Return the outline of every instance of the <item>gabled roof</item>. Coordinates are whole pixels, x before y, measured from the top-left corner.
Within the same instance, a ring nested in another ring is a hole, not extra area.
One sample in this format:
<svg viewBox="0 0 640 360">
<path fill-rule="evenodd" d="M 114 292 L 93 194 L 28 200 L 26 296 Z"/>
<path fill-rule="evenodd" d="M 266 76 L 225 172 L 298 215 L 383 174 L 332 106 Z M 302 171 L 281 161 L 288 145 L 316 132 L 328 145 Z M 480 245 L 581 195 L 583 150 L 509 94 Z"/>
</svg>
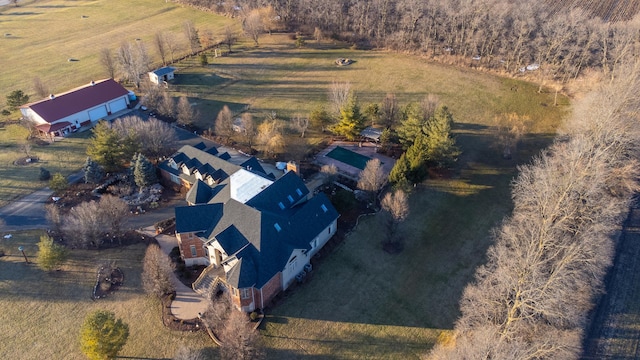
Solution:
<svg viewBox="0 0 640 360">
<path fill-rule="evenodd" d="M 192 204 L 206 204 L 212 197 L 212 188 L 202 181 L 198 179 L 187 193 L 186 198 L 187 203 Z"/>
<path fill-rule="evenodd" d="M 61 94 L 55 95 L 53 99 L 48 98 L 40 101 L 27 104 L 22 106 L 24 108 L 29 108 L 36 113 L 46 121 L 50 123 L 63 118 L 92 108 L 123 96 L 128 96 L 128 90 L 123 87 L 112 79 L 104 79 L 69 91 Z"/>
<path fill-rule="evenodd" d="M 241 164 L 239 165 L 242 167 L 246 169 L 255 173 L 258 173 L 266 176 L 268 175 L 258 160 L 258 159 L 252 156 Z"/>
<path fill-rule="evenodd" d="M 161 76 L 174 72 L 176 69 L 172 67 L 162 67 L 152 72 L 156 75 L 159 76 Z"/>
<path fill-rule="evenodd" d="M 206 149 L 207 146 L 206 145 L 204 142 L 200 142 L 192 146 L 195 148 L 199 150 L 203 150 Z"/>
<path fill-rule="evenodd" d="M 50 123 L 38 125 L 37 124 L 36 128 L 44 132 L 48 133 L 57 131 L 66 127 L 70 126 L 71 124 L 70 122 L 64 121 L 65 122 L 60 122 L 53 124 L 48 124 Z"/>
</svg>

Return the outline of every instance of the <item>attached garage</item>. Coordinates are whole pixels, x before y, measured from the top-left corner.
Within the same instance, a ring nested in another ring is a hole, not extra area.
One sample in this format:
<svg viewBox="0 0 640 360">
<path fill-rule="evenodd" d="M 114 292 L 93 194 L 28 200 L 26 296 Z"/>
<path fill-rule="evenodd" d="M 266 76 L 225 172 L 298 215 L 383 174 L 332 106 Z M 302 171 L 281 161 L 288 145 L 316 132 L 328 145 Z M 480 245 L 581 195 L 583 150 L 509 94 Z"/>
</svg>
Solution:
<svg viewBox="0 0 640 360">
<path fill-rule="evenodd" d="M 127 104 L 125 98 L 121 98 L 109 103 L 109 106 L 111 113 L 115 113 L 119 111 L 123 110 L 127 108 Z"/>
<path fill-rule="evenodd" d="M 89 110 L 89 116 L 91 121 L 96 121 L 103 118 L 107 116 L 108 114 L 106 106 L 103 105 L 99 107 L 91 110 Z"/>
</svg>

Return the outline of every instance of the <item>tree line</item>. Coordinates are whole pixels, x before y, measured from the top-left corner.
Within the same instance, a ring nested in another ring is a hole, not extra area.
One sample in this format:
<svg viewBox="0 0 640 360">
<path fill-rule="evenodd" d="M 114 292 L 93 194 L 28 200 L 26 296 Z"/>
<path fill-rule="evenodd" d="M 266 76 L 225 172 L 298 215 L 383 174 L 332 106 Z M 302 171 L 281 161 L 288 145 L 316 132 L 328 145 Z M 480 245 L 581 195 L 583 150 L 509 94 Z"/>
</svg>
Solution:
<svg viewBox="0 0 640 360">
<path fill-rule="evenodd" d="M 457 320 L 452 341 L 437 345 L 430 355 L 435 359 L 468 358 L 512 359 L 577 358 L 581 351 L 581 341 L 589 313 L 602 289 L 605 272 L 612 263 L 615 246 L 614 235 L 627 212 L 634 192 L 638 190 L 638 112 L 640 106 L 635 99 L 640 87 L 639 64 L 625 67 L 615 74 L 614 81 L 608 82 L 577 104 L 572 118 L 567 122 L 553 145 L 534 160 L 532 164 L 521 167 L 512 189 L 514 212 L 495 230 L 493 246 L 488 250 L 486 263 L 477 270 L 474 282 L 467 286 L 460 301 L 461 317 Z"/>
<path fill-rule="evenodd" d="M 199 8 L 242 18 L 245 31 L 258 44 L 258 34 L 281 28 L 311 34 L 318 40 L 324 37 L 347 40 L 364 47 L 374 46 L 423 54 L 440 59 L 464 59 L 472 64 L 512 73 L 536 69 L 541 76 L 563 82 L 575 77 L 590 67 L 596 67 L 609 74 L 626 59 L 632 56 L 639 40 L 638 17 L 628 21 L 614 23 L 587 17 L 586 12 L 576 9 L 550 13 L 543 2 L 520 0 L 513 1 L 505 0 L 380 0 L 364 1 L 342 0 L 239 0 L 223 3 L 211 0 L 177 0 Z"/>
</svg>

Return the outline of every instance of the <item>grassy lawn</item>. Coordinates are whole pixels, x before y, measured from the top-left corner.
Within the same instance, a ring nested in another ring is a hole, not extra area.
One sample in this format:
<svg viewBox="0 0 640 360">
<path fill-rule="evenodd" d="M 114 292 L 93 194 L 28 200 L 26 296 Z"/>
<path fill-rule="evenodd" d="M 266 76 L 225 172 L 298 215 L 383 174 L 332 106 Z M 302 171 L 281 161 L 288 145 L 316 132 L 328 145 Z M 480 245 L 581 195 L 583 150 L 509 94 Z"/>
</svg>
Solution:
<svg viewBox="0 0 640 360">
<path fill-rule="evenodd" d="M 1 359 L 86 359 L 80 351 L 79 334 L 80 327 L 86 315 L 94 310 L 103 309 L 112 311 L 130 326 L 130 337 L 120 356 L 139 359 L 155 359 L 171 357 L 180 346 L 195 348 L 215 348 L 209 338 L 203 333 L 172 332 L 163 327 L 160 316 L 160 303 L 143 294 L 140 281 L 141 263 L 146 247 L 142 244 L 115 249 L 95 251 L 87 250 L 72 250 L 70 259 L 60 272 L 47 273 L 40 270 L 35 264 L 27 265 L 17 249 L 21 245 L 33 263 L 37 254 L 37 243 L 42 232 L 36 231 L 14 233 L 12 239 L 0 239 L 0 250 L 4 250 L 7 255 L 0 258 L 0 306 L 3 310 L 0 314 L 0 332 L 3 338 L 0 354 Z M 94 301 L 90 298 L 98 264 L 106 260 L 113 261 L 123 270 L 125 277 L 124 285 L 115 293 L 106 298 Z"/>
<path fill-rule="evenodd" d="M 418 57 L 381 51 L 352 50 L 339 44 L 318 44 L 309 40 L 309 47 L 298 49 L 286 34 L 263 35 L 257 48 L 243 42 L 237 46 L 237 51 L 228 56 L 215 58 L 209 55 L 210 65 L 205 67 L 197 66 L 194 59 L 178 65 L 175 90 L 176 95 L 184 94 L 192 97 L 191 102 L 197 104 L 202 116 L 197 125 L 205 129 L 212 126 L 218 112 L 225 103 L 237 111 L 247 105 L 259 119 L 272 110 L 285 119 L 298 114 L 305 116 L 315 107 L 321 105 L 326 106 L 328 90 L 333 82 L 350 82 L 362 106 L 374 102 L 381 102 L 387 93 L 395 93 L 401 105 L 420 101 L 429 93 L 435 94 L 452 110 L 456 122 L 460 124 L 471 124 L 477 127 L 491 125 L 495 114 L 505 112 L 528 114 L 535 125 L 535 132 L 544 133 L 553 131 L 553 126 L 568 104 L 567 98 L 561 98 L 559 107 L 553 107 L 553 97 L 548 93 L 537 93 L 537 86 L 517 80 L 502 78 L 483 73 L 427 62 Z M 355 64 L 338 68 L 333 61 L 339 57 L 355 59 Z"/>
<path fill-rule="evenodd" d="M 12 200 L 46 186 L 47 182 L 39 182 L 40 167 L 44 167 L 53 174 L 59 172 L 66 175 L 79 170 L 86 159 L 86 149 L 91 132 L 76 133 L 62 140 L 48 145 L 38 145 L 31 143 L 32 148 L 30 154 L 39 158 L 38 162 L 25 165 L 15 165 L 14 161 L 26 155 L 20 148 L 20 144 L 24 142 L 27 136 L 27 130 L 18 125 L 12 124 L 0 128 L 0 206 L 4 206 Z"/>
<path fill-rule="evenodd" d="M 144 42 L 156 65 L 161 62 L 153 43 L 154 34 L 159 31 L 169 32 L 180 46 L 179 53 L 184 53 L 186 46 L 182 26 L 185 21 L 191 20 L 201 32 L 208 30 L 215 35 L 221 33 L 226 24 L 237 24 L 234 20 L 199 11 L 170 2 L 151 0 L 128 1 L 122 0 L 80 0 L 76 1 L 48 0 L 26 0 L 19 3 L 19 7 L 8 5 L 0 8 L 0 62 L 6 70 L 0 78 L 1 104 L 5 100 L 4 95 L 18 88 L 32 95 L 33 78 L 38 77 L 55 92 L 64 91 L 107 76 L 99 62 L 100 49 L 109 48 L 114 52 L 122 43 L 139 39 Z M 79 61 L 68 62 L 69 57 Z"/>
</svg>

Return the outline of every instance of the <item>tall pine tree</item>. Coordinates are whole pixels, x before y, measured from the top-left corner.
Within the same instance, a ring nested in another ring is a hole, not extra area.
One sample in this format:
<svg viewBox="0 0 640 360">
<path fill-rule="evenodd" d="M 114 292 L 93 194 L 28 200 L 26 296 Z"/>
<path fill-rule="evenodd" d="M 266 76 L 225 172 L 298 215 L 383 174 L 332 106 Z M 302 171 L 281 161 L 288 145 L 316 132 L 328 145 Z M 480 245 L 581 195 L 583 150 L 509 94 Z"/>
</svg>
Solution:
<svg viewBox="0 0 640 360">
<path fill-rule="evenodd" d="M 341 117 L 339 122 L 332 127 L 332 131 L 337 134 L 345 136 L 348 140 L 352 141 L 356 139 L 360 132 L 364 127 L 364 118 L 357 103 L 357 99 L 355 95 L 351 95 L 346 105 L 341 110 Z"/>
<path fill-rule="evenodd" d="M 91 159 L 91 157 L 87 157 L 86 161 L 83 167 L 85 183 L 97 183 L 101 181 L 104 176 L 104 171 L 102 167 L 96 162 Z"/>
<path fill-rule="evenodd" d="M 147 158 L 142 154 L 138 154 L 135 161 L 134 169 L 133 173 L 135 182 L 138 187 L 142 189 L 142 188 L 150 186 L 157 183 L 158 181 L 155 168 Z"/>
<path fill-rule="evenodd" d="M 436 111 L 433 117 L 430 118 L 425 125 L 423 130 L 426 137 L 426 157 L 429 162 L 434 164 L 439 167 L 446 167 L 455 162 L 460 154 L 460 149 L 456 146 L 455 141 L 451 134 L 451 127 L 453 123 L 453 116 L 446 106 L 441 106 Z"/>
</svg>

